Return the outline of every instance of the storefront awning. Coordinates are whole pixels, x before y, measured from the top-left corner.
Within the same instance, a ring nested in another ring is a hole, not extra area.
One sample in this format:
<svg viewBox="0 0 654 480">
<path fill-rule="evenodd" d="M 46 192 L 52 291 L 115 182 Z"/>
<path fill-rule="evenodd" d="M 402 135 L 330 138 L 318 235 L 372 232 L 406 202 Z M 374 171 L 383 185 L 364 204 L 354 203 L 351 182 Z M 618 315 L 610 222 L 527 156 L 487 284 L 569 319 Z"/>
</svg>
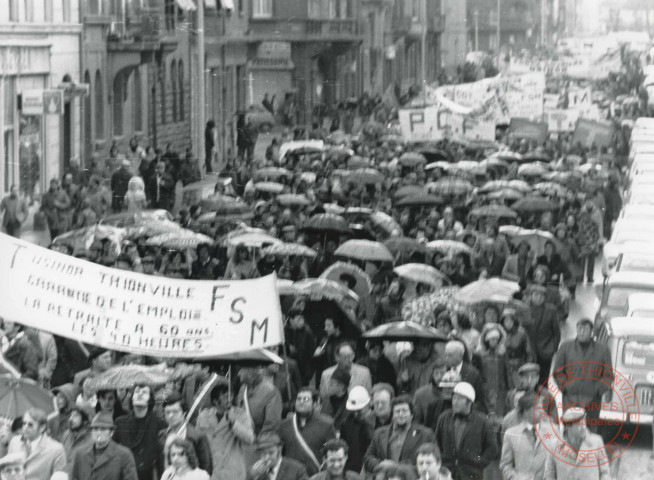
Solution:
<svg viewBox="0 0 654 480">
<path fill-rule="evenodd" d="M 193 11 L 197 10 L 197 8 L 193 0 L 176 0 L 176 2 L 179 7 L 180 8 L 185 11 Z"/>
</svg>

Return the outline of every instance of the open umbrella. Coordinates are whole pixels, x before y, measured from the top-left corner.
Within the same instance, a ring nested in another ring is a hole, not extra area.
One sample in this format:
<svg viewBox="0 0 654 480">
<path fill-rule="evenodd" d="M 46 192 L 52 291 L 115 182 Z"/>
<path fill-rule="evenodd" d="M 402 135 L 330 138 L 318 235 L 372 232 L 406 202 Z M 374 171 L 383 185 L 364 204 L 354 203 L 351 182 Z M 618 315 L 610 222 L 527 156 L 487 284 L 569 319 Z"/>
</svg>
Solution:
<svg viewBox="0 0 654 480">
<path fill-rule="evenodd" d="M 202 200 L 200 203 L 201 208 L 206 211 L 215 212 L 220 215 L 239 214 L 237 213 L 251 212 L 251 207 L 244 203 L 227 196 L 221 195 L 214 195 Z"/>
<path fill-rule="evenodd" d="M 269 350 L 260 348 L 245 351 L 241 351 L 228 354 L 215 355 L 209 358 L 213 363 L 236 364 L 244 366 L 273 365 L 271 364 L 284 365 L 284 359 Z"/>
<path fill-rule="evenodd" d="M 523 161 L 523 156 L 517 152 L 509 151 L 500 151 L 493 154 L 492 156 L 501 160 L 512 162 L 519 162 Z"/>
<path fill-rule="evenodd" d="M 425 156 L 417 152 L 406 152 L 400 156 L 399 160 L 398 160 L 401 165 L 412 167 L 419 165 L 423 165 L 427 163 Z"/>
<path fill-rule="evenodd" d="M 397 206 L 402 207 L 409 207 L 430 206 L 439 205 L 445 203 L 445 200 L 441 197 L 425 193 L 424 194 L 410 195 L 406 197 L 401 199 L 397 204 Z"/>
<path fill-rule="evenodd" d="M 324 208 L 326 213 L 331 214 L 338 215 L 342 215 L 346 212 L 346 208 L 334 203 L 330 203 L 328 204 L 323 204 L 322 208 Z"/>
<path fill-rule="evenodd" d="M 18 378 L 8 375 L 0 376 L 0 415 L 12 419 L 22 417 L 30 408 L 37 408 L 45 411 L 47 414 L 55 411 L 55 403 L 54 396 L 49 392 L 36 383 L 28 379 Z"/>
<path fill-rule="evenodd" d="M 426 340 L 446 342 L 448 339 L 439 333 L 434 328 L 409 321 L 398 321 L 381 325 L 364 333 L 361 338 L 380 340 L 393 341 L 411 341 Z"/>
<path fill-rule="evenodd" d="M 302 226 L 303 231 L 325 232 L 348 233 L 350 230 L 348 224 L 344 218 L 340 216 L 332 214 L 316 214 L 307 219 Z"/>
<path fill-rule="evenodd" d="M 479 193 L 486 193 L 495 191 L 508 188 L 511 188 L 510 181 L 508 180 L 493 180 L 487 182 L 479 188 Z"/>
<path fill-rule="evenodd" d="M 569 189 L 559 183 L 554 182 L 550 181 L 551 182 L 542 182 L 534 185 L 533 187 L 535 191 L 542 193 L 546 195 L 555 195 L 561 197 L 566 195 L 569 191 Z"/>
<path fill-rule="evenodd" d="M 487 205 L 485 206 L 479 207 L 472 210 L 469 215 L 474 218 L 517 218 L 517 214 L 515 210 L 501 205 Z"/>
<path fill-rule="evenodd" d="M 386 246 L 381 243 L 373 241 L 353 239 L 355 240 L 348 240 L 338 247 L 334 253 L 335 256 L 353 259 L 355 260 L 368 261 L 393 262 L 393 256 Z"/>
<path fill-rule="evenodd" d="M 541 176 L 549 171 L 549 165 L 539 162 L 533 162 L 535 163 L 524 164 L 519 167 L 518 172 L 519 175 L 528 176 L 530 177 Z"/>
<path fill-rule="evenodd" d="M 347 168 L 350 170 L 362 169 L 370 166 L 369 162 L 361 156 L 356 155 L 351 157 L 350 157 L 347 162 Z"/>
<path fill-rule="evenodd" d="M 523 193 L 517 190 L 510 188 L 504 188 L 502 189 L 483 194 L 484 198 L 488 199 L 509 200 L 518 200 L 524 197 Z"/>
<path fill-rule="evenodd" d="M 374 211 L 370 216 L 370 220 L 375 228 L 381 230 L 384 235 L 388 236 L 396 232 L 400 232 L 401 228 L 397 221 L 391 216 L 384 212 Z"/>
<path fill-rule="evenodd" d="M 138 226 L 144 222 L 157 221 L 161 220 L 164 221 L 172 221 L 173 217 L 171 213 L 163 209 L 153 209 L 149 210 L 143 210 L 139 212 L 124 212 L 112 214 L 105 217 L 100 223 L 104 225 L 108 225 L 122 228 L 127 227 Z"/>
<path fill-rule="evenodd" d="M 117 254 L 119 254 L 122 240 L 126 237 L 127 233 L 126 229 L 107 225 L 94 225 L 92 226 L 70 231 L 58 236 L 53 240 L 53 244 L 60 245 L 69 245 L 73 250 L 73 255 L 80 253 L 87 252 L 95 242 L 103 240 L 110 240 Z"/>
<path fill-rule="evenodd" d="M 243 245 L 250 248 L 259 248 L 265 245 L 274 245 L 282 243 L 281 240 L 264 233 L 252 232 L 243 232 L 245 233 L 228 238 L 226 242 L 228 246 L 234 247 L 238 245 Z"/>
<path fill-rule="evenodd" d="M 433 251 L 440 252 L 446 255 L 452 256 L 461 253 L 472 255 L 472 248 L 463 242 L 454 240 L 435 240 L 427 243 L 426 248 Z"/>
<path fill-rule="evenodd" d="M 279 194 L 276 199 L 279 204 L 283 206 L 307 206 L 311 204 L 311 202 L 306 196 L 298 194 Z"/>
<path fill-rule="evenodd" d="M 508 187 L 519 191 L 526 194 L 527 193 L 531 192 L 532 188 L 530 184 L 523 180 L 510 180 L 508 184 Z"/>
<path fill-rule="evenodd" d="M 469 160 L 462 160 L 455 163 L 451 164 L 447 170 L 452 174 L 456 172 L 463 172 L 468 173 L 471 175 L 486 175 L 486 168 L 478 162 Z"/>
<path fill-rule="evenodd" d="M 136 365 L 121 365 L 112 367 L 104 372 L 92 377 L 88 380 L 90 389 L 94 391 L 113 389 L 129 389 L 136 385 L 162 386 L 171 381 L 178 380 L 191 375 L 192 369 L 177 370 L 166 368 L 165 364 L 152 366 Z"/>
<path fill-rule="evenodd" d="M 520 213 L 534 213 L 557 210 L 558 206 L 556 203 L 552 202 L 546 198 L 542 197 L 528 196 L 517 201 L 511 206 L 514 210 Z"/>
<path fill-rule="evenodd" d="M 333 264 L 324 271 L 320 276 L 320 278 L 348 284 L 350 289 L 359 296 L 360 303 L 368 302 L 372 288 L 372 283 L 369 275 L 356 265 L 338 261 Z"/>
<path fill-rule="evenodd" d="M 321 278 L 313 279 L 306 279 L 296 282 L 295 285 L 306 299 L 305 316 L 306 320 L 316 333 L 323 331 L 325 318 L 332 318 L 337 322 L 346 338 L 356 338 L 362 333 L 356 319 L 356 313 L 360 300 L 357 294 L 339 282 Z"/>
<path fill-rule="evenodd" d="M 165 233 L 171 233 L 180 231 L 182 228 L 179 224 L 168 220 L 161 220 L 159 221 L 148 221 L 138 226 L 128 227 L 127 230 L 127 238 L 132 239 L 143 237 L 149 237 Z"/>
<path fill-rule="evenodd" d="M 158 246 L 169 249 L 182 250 L 190 248 L 197 248 L 198 245 L 203 244 L 213 245 L 214 241 L 211 237 L 203 234 L 193 232 L 182 228 L 180 231 L 161 234 L 150 238 L 144 243 L 149 246 Z"/>
<path fill-rule="evenodd" d="M 543 152 L 538 152 L 534 151 L 525 154 L 522 158 L 522 161 L 527 162 L 550 162 L 551 160 L 550 156 Z"/>
<path fill-rule="evenodd" d="M 438 168 L 443 170 L 447 170 L 450 167 L 451 163 L 441 160 L 442 161 L 437 161 L 427 164 L 424 168 L 425 172 L 426 171 Z"/>
<path fill-rule="evenodd" d="M 410 195 L 413 195 L 425 193 L 425 189 L 423 187 L 416 185 L 409 185 L 399 188 L 393 195 L 395 199 L 400 199 Z"/>
<path fill-rule="evenodd" d="M 314 258 L 317 256 L 317 252 L 310 248 L 304 245 L 295 243 L 276 243 L 262 249 L 262 255 L 275 255 L 284 257 L 295 256 L 309 258 Z"/>
<path fill-rule="evenodd" d="M 509 168 L 509 164 L 505 161 L 494 157 L 490 157 L 478 163 L 485 168 L 495 170 L 506 170 Z"/>
<path fill-rule="evenodd" d="M 387 135 L 381 136 L 380 141 L 389 143 L 390 146 L 402 145 L 406 143 L 406 139 L 404 139 L 401 135 L 389 134 Z"/>
<path fill-rule="evenodd" d="M 285 186 L 282 184 L 274 182 L 268 182 L 264 182 L 254 183 L 255 190 L 268 193 L 279 194 L 284 190 Z"/>
<path fill-rule="evenodd" d="M 384 182 L 385 178 L 383 174 L 377 170 L 372 168 L 360 168 L 353 171 L 347 178 L 347 182 L 350 183 L 362 185 L 369 185 L 380 184 Z"/>
<path fill-rule="evenodd" d="M 427 252 L 427 250 L 424 245 L 414 238 L 408 237 L 391 237 L 383 243 L 392 253 L 395 259 L 395 264 L 402 264 L 411 259 L 416 254 L 420 255 L 423 259 Z"/>
<path fill-rule="evenodd" d="M 473 304 L 500 298 L 504 298 L 508 301 L 514 294 L 520 290 L 519 283 L 495 277 L 491 278 L 478 280 L 467 285 L 457 292 L 455 296 L 455 300 L 468 304 Z"/>
<path fill-rule="evenodd" d="M 325 153 L 327 153 L 330 157 L 334 158 L 338 158 L 340 159 L 350 157 L 354 155 L 354 151 L 351 149 L 341 145 L 337 145 L 335 146 L 331 146 L 326 149 Z"/>
<path fill-rule="evenodd" d="M 260 181 L 274 181 L 280 178 L 292 178 L 293 174 L 288 170 L 284 168 L 278 167 L 267 167 L 258 170 L 254 172 L 253 178 L 255 182 Z"/>
<path fill-rule="evenodd" d="M 396 267 L 392 270 L 400 277 L 413 282 L 426 284 L 435 287 L 441 287 L 445 282 L 449 284 L 450 282 L 448 277 L 432 266 L 416 263 L 411 263 Z"/>
<path fill-rule="evenodd" d="M 560 249 L 561 245 L 559 241 L 552 233 L 541 230 L 521 229 L 516 232 L 506 234 L 514 245 L 517 245 L 523 241 L 528 243 L 533 251 L 538 255 L 543 254 L 545 243 L 549 241 L 552 242 L 556 251 Z"/>
<path fill-rule="evenodd" d="M 427 160 L 429 162 L 435 162 L 441 160 L 451 160 L 451 156 L 450 153 L 444 150 L 434 147 L 427 146 L 427 147 L 418 150 Z"/>
<path fill-rule="evenodd" d="M 432 325 L 435 320 L 433 313 L 436 308 L 444 308 L 455 315 L 462 313 L 466 314 L 470 319 L 474 321 L 476 314 L 475 310 L 469 306 L 456 300 L 455 295 L 461 288 L 457 286 L 447 286 L 439 289 L 435 292 L 420 296 L 412 299 L 404 303 L 401 308 L 402 319 L 406 321 L 410 321 L 418 323 L 422 325 Z"/>
<path fill-rule="evenodd" d="M 443 196 L 465 195 L 471 192 L 474 187 L 470 182 L 462 178 L 456 177 L 445 177 L 435 182 L 431 182 L 425 185 L 425 189 L 430 193 Z"/>
</svg>

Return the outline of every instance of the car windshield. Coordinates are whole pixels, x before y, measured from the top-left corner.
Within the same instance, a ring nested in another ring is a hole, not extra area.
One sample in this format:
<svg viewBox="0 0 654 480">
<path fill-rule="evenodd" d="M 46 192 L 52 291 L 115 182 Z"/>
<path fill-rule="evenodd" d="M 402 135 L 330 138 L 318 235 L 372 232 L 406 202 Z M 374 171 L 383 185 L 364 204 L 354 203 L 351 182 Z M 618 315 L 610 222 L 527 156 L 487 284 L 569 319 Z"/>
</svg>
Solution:
<svg viewBox="0 0 654 480">
<path fill-rule="evenodd" d="M 643 287 L 622 287 L 614 286 L 616 287 L 611 287 L 607 295 L 606 302 L 606 306 L 609 308 L 619 308 L 624 307 L 630 295 L 643 292 Z"/>
<path fill-rule="evenodd" d="M 625 342 L 623 349 L 623 362 L 625 365 L 645 368 L 650 368 L 654 367 L 654 338 L 650 341 L 638 341 L 632 340 Z"/>
<path fill-rule="evenodd" d="M 654 272 L 654 259 L 650 258 L 640 257 L 623 257 L 618 270 L 620 271 L 643 272 Z"/>
<path fill-rule="evenodd" d="M 648 309 L 636 309 L 631 312 L 630 316 L 645 317 L 649 318 L 654 317 L 654 310 Z"/>
</svg>

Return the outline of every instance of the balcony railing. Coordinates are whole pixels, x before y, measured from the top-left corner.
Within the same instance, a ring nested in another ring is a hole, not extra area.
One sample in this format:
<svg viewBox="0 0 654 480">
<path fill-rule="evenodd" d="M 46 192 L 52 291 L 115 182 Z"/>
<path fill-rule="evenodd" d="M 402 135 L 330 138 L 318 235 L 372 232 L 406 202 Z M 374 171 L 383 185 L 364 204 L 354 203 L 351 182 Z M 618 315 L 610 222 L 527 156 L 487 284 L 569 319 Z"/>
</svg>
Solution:
<svg viewBox="0 0 654 480">
<path fill-rule="evenodd" d="M 327 41 L 354 40 L 362 35 L 362 30 L 359 26 L 358 21 L 354 19 L 282 19 L 275 18 L 265 19 L 252 19 L 250 21 L 251 37 L 271 40 L 276 39 L 284 41 L 315 41 L 321 39 Z"/>
<path fill-rule="evenodd" d="M 163 29 L 163 21 L 161 13 L 158 8 L 144 8 L 137 12 L 132 12 L 125 15 L 122 21 L 115 21 L 111 23 L 107 39 L 111 49 L 118 50 L 126 49 L 133 50 L 147 50 L 156 48 L 163 43 L 176 43 L 177 41 L 174 37 L 174 31 L 167 35 L 167 31 Z"/>
</svg>

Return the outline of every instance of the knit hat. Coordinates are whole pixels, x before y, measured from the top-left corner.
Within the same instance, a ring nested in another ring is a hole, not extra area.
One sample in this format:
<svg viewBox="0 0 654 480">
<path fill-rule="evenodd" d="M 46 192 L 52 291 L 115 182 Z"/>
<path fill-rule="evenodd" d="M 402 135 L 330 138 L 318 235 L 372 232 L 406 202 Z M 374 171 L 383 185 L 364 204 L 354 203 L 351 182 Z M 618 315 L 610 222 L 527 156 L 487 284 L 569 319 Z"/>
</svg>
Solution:
<svg viewBox="0 0 654 480">
<path fill-rule="evenodd" d="M 102 412 L 97 413 L 93 419 L 90 425 L 91 429 L 96 428 L 103 428 L 112 429 L 116 427 L 114 423 L 112 414 L 108 412 L 104 412 L 100 411 Z"/>
</svg>

